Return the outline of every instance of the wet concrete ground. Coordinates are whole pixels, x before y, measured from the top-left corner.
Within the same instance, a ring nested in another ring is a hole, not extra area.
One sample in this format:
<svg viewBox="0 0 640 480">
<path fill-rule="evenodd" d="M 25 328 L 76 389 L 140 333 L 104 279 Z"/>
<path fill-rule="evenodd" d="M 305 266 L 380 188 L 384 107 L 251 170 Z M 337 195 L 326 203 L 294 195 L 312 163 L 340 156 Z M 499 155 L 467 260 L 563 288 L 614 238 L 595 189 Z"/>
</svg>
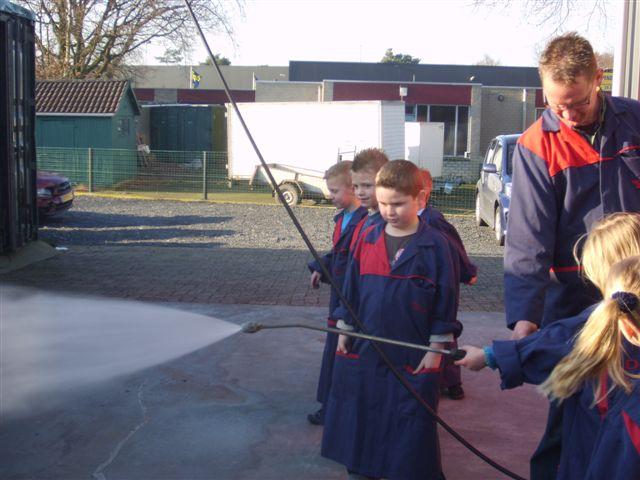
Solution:
<svg viewBox="0 0 640 480">
<path fill-rule="evenodd" d="M 3 418 L 0 433 L 0 479 L 329 479 L 346 477 L 342 467 L 319 456 L 322 430 L 307 423 L 306 414 L 316 409 L 315 391 L 324 334 L 299 328 L 237 335 L 171 362 L 109 381 L 50 396 L 50 407 L 19 418 Z M 442 399 L 439 414 L 462 435 L 495 460 L 524 477 L 528 477 L 528 460 L 542 434 L 546 413 L 546 402 L 531 386 L 501 393 L 497 374 L 487 369 L 479 373 L 464 373 L 465 400 Z M 222 318 L 238 324 L 251 320 L 267 323 L 299 322 L 321 326 L 326 309 L 314 307 L 181 304 L 171 306 Z M 507 478 L 472 455 L 445 432 L 441 431 L 444 470 L 449 480 Z M 481 345 L 493 338 L 507 337 L 502 314 L 465 312 L 460 315 L 466 327 L 461 341 Z"/>
</svg>

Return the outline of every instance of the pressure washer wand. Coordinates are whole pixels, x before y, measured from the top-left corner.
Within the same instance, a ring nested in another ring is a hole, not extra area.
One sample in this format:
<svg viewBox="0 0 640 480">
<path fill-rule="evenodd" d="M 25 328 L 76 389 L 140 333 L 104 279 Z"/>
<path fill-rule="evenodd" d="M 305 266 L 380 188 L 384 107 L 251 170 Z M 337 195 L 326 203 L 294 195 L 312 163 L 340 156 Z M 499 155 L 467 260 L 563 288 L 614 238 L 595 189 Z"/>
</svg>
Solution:
<svg viewBox="0 0 640 480">
<path fill-rule="evenodd" d="M 301 328 L 314 330 L 370 340 L 410 348 L 451 356 L 455 360 L 459 360 L 465 357 L 467 351 L 456 348 L 449 350 L 433 348 L 428 346 L 406 342 L 398 340 L 375 336 L 336 328 L 311 326 L 302 324 L 287 324 L 265 325 L 255 322 L 246 322 L 240 326 L 243 333 L 254 333 L 260 330 L 265 329 L 294 328 Z"/>
</svg>

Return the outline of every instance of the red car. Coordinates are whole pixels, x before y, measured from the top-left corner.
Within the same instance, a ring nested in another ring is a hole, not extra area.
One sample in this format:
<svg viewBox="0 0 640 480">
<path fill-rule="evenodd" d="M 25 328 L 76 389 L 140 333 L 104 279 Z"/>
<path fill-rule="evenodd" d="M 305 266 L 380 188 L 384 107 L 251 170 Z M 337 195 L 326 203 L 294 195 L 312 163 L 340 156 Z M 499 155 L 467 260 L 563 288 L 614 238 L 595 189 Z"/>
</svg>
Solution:
<svg viewBox="0 0 640 480">
<path fill-rule="evenodd" d="M 69 209 L 72 205 L 74 197 L 73 189 L 67 177 L 65 177 L 56 173 L 43 171 L 37 171 L 37 204 L 40 217 L 55 215 Z"/>
</svg>

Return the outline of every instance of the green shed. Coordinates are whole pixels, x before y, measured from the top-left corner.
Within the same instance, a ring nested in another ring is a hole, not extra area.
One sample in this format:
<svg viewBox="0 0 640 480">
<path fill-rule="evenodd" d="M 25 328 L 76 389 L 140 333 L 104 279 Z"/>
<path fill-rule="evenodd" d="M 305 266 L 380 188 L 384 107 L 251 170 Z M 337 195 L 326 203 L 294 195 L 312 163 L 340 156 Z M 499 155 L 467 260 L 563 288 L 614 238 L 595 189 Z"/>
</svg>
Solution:
<svg viewBox="0 0 640 480">
<path fill-rule="evenodd" d="M 61 81 L 40 81 L 36 83 L 36 144 L 38 148 L 38 161 L 40 168 L 60 171 L 71 177 L 75 183 L 90 183 L 88 176 L 91 170 L 93 186 L 111 186 L 135 176 L 137 172 L 137 153 L 136 118 L 141 112 L 136 98 L 127 80 L 65 80 Z"/>
</svg>

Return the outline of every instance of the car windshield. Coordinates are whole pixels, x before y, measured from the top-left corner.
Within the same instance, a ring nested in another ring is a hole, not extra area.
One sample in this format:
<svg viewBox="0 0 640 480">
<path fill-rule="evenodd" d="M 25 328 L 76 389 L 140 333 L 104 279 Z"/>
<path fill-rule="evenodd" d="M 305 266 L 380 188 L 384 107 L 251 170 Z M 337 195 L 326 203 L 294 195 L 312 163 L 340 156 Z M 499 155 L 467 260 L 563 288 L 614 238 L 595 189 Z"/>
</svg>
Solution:
<svg viewBox="0 0 640 480">
<path fill-rule="evenodd" d="M 510 175 L 512 174 L 512 158 L 515 150 L 516 144 L 517 143 L 509 143 L 508 145 L 507 160 L 507 174 Z"/>
</svg>

